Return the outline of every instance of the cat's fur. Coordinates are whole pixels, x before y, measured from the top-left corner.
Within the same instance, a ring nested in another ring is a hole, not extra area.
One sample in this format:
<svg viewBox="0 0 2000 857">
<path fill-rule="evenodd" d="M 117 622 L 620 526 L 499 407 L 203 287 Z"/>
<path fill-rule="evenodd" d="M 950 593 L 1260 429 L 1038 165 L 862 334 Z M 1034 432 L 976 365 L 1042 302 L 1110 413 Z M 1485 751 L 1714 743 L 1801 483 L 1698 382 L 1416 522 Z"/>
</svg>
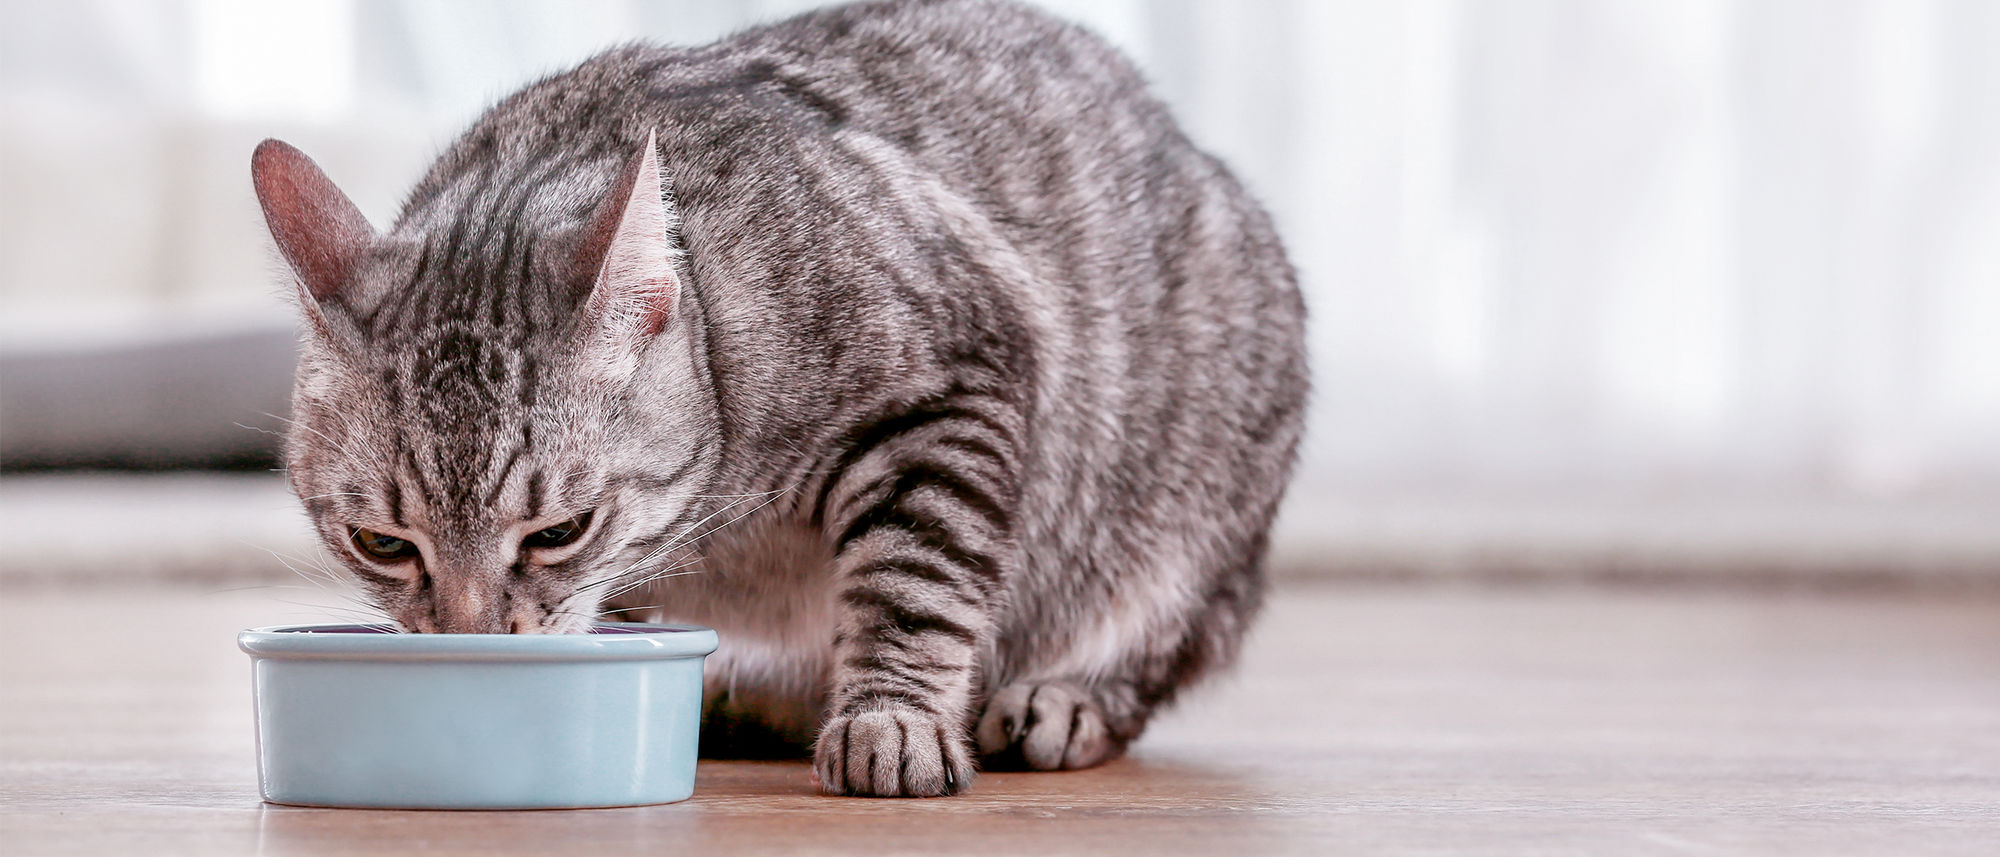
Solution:
<svg viewBox="0 0 2000 857">
<path fill-rule="evenodd" d="M 692 50 L 637 45 L 609 52 L 504 99 L 441 156 L 387 232 L 378 235 L 303 154 L 267 141 L 252 166 L 274 237 L 298 273 L 307 325 L 288 452 L 291 478 L 327 545 L 353 567 L 388 614 L 415 632 L 576 632 L 605 609 L 717 627 L 724 646 L 708 663 L 710 749 L 816 743 L 815 775 L 830 793 L 936 796 L 965 787 L 975 758 L 1039 769 L 1089 767 L 1117 754 L 1179 688 L 1231 657 L 1261 598 L 1266 532 L 1293 463 L 1306 387 L 1300 294 L 1267 216 L 1217 161 L 1191 147 L 1127 62 L 1094 36 L 1014 4 L 966 1 L 865 3 L 817 12 Z M 414 541 L 420 559 L 374 563 L 351 542 L 356 526 Z M 569 547 L 524 550 L 524 535 L 593 509 L 584 537 Z"/>
</svg>

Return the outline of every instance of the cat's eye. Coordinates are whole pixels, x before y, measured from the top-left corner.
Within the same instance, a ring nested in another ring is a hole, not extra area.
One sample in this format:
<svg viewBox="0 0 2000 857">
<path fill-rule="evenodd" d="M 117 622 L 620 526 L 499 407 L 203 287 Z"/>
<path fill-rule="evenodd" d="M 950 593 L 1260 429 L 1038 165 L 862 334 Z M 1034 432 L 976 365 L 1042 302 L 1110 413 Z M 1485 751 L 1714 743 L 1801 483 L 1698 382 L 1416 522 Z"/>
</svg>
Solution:
<svg viewBox="0 0 2000 857">
<path fill-rule="evenodd" d="M 353 528 L 352 539 L 357 548 L 370 557 L 386 562 L 393 562 L 416 557 L 419 552 L 417 546 L 409 540 L 363 528 Z"/>
<path fill-rule="evenodd" d="M 588 528 L 592 513 L 586 512 L 566 521 L 542 529 L 528 535 L 521 544 L 525 548 L 551 548 L 564 546 L 575 542 Z"/>
</svg>

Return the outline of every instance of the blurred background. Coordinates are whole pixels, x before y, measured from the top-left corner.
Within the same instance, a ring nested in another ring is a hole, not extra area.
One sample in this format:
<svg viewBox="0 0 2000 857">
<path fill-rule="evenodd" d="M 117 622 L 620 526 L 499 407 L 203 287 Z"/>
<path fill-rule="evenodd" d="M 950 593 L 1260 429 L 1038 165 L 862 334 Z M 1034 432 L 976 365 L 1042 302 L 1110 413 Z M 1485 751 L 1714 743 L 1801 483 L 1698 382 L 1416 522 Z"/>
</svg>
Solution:
<svg viewBox="0 0 2000 857">
<path fill-rule="evenodd" d="M 1309 298 L 1316 391 L 1309 440 L 1276 542 L 1274 568 L 1286 577 L 1501 581 L 1633 581 L 1718 586 L 2000 588 L 2000 4 L 1970 0 L 1689 0 L 1483 3 L 1470 0 L 1048 0 L 1040 5 L 1104 34 L 1137 61 L 1195 141 L 1226 160 L 1275 215 Z M 0 583 L 280 580 L 314 551 L 272 458 L 289 387 L 294 318 L 248 182 L 248 153 L 262 137 L 281 136 L 312 154 L 378 225 L 433 156 L 486 105 L 528 81 L 628 39 L 694 44 L 819 4 L 797 0 L 528 2 L 167 0 L 0 4 L 0 469 Z"/>
</svg>

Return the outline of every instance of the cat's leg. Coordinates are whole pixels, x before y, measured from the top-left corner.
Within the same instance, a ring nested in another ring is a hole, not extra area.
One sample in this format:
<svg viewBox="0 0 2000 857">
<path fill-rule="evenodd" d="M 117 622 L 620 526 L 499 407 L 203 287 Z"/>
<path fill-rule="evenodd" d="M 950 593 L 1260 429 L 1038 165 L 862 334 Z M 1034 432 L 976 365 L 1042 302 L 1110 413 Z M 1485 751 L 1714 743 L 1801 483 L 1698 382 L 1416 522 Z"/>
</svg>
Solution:
<svg viewBox="0 0 2000 857">
<path fill-rule="evenodd" d="M 1136 635 L 1125 649 L 1101 662 L 1083 665 L 1077 675 L 1029 676 L 1015 678 L 991 693 L 975 732 L 984 765 L 993 769 L 1071 770 L 1091 767 L 1119 757 L 1142 733 L 1152 716 L 1172 701 L 1182 689 L 1235 657 L 1243 632 L 1262 605 L 1264 586 L 1261 564 L 1267 540 L 1261 534 L 1249 539 L 1236 562 L 1224 564 L 1207 576 L 1206 588 L 1181 623 L 1182 631 L 1163 640 L 1147 634 Z"/>
<path fill-rule="evenodd" d="M 979 752 L 988 768 L 1004 770 L 1071 770 L 1092 767 L 1119 756 L 1143 727 L 1144 717 L 1134 717 L 1130 686 L 1097 689 L 1078 680 L 1019 681 L 1005 686 L 988 701 L 975 733 Z"/>
<path fill-rule="evenodd" d="M 834 563 L 839 613 L 831 688 L 815 750 L 815 775 L 828 793 L 879 796 L 931 796 L 951 794 L 966 788 L 974 769 L 968 726 L 973 720 L 979 655 L 993 631 L 988 603 L 1013 559 L 1012 512 L 1017 490 L 1008 419 L 995 399 L 968 394 L 892 420 L 894 434 L 857 447 L 860 451 L 838 470 L 820 508 L 837 550 Z"/>
</svg>

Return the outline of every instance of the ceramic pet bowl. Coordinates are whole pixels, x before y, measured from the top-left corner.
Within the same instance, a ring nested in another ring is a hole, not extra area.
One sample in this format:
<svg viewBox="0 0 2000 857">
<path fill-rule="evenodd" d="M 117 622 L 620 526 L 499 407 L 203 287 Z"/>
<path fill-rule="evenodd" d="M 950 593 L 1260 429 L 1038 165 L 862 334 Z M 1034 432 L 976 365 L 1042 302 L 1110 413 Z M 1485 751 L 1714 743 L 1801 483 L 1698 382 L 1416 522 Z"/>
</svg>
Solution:
<svg viewBox="0 0 2000 857">
<path fill-rule="evenodd" d="M 252 657 L 261 791 L 267 802 L 313 806 L 442 809 L 582 808 L 654 804 L 685 800 L 693 790 L 701 710 L 703 661 L 719 644 L 714 630 L 692 626 L 604 623 L 587 635 L 396 634 L 354 625 L 313 625 L 263 628 L 241 632 L 237 645 Z"/>
</svg>

